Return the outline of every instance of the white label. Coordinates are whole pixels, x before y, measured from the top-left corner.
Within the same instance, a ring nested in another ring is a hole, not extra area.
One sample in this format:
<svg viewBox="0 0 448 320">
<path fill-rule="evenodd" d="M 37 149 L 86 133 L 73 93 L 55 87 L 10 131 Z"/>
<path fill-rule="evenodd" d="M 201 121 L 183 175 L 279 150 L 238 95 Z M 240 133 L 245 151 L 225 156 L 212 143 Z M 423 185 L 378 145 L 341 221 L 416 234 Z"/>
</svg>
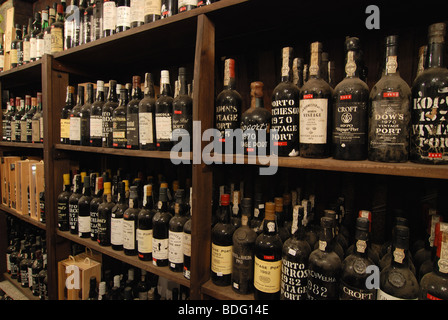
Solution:
<svg viewBox="0 0 448 320">
<path fill-rule="evenodd" d="M 153 134 L 153 129 L 152 124 L 153 126 L 152 117 L 152 113 L 145 112 L 143 113 L 139 113 L 139 140 L 142 145 L 153 143 L 154 139 Z"/>
<path fill-rule="evenodd" d="M 144 18 L 145 10 L 144 12 L 145 7 L 145 3 L 144 0 L 131 0 L 130 5 L 130 21 L 133 22 L 144 22 Z"/>
<path fill-rule="evenodd" d="M 321 144 L 325 144 L 327 141 L 327 124 L 328 120 L 327 115 L 327 111 L 328 99 L 301 99 L 300 102 L 300 117 L 299 136 L 300 143 Z"/>
<path fill-rule="evenodd" d="M 161 13 L 161 0 L 145 0 L 144 7 L 144 14 L 147 15 L 160 15 Z"/>
<path fill-rule="evenodd" d="M 41 58 L 44 52 L 44 48 L 45 42 L 44 44 L 44 39 L 37 39 L 36 57 L 37 58 Z"/>
<path fill-rule="evenodd" d="M 31 38 L 30 41 L 30 59 L 34 59 L 36 58 L 37 50 L 37 39 L 35 38 Z"/>
<path fill-rule="evenodd" d="M 123 220 L 122 225 L 123 233 L 123 246 L 125 249 L 132 250 L 136 249 L 135 246 L 135 221 L 129 220 Z"/>
<path fill-rule="evenodd" d="M 44 34 L 44 50 L 42 54 L 51 54 L 51 33 L 48 33 Z"/>
<path fill-rule="evenodd" d="M 168 251 L 169 239 L 159 239 L 153 238 L 153 248 L 152 252 L 153 260 L 154 264 L 155 264 L 154 258 L 156 260 L 163 260 L 168 259 Z"/>
<path fill-rule="evenodd" d="M 24 41 L 23 44 L 23 61 L 28 62 L 30 61 L 30 41 Z"/>
<path fill-rule="evenodd" d="M 86 233 L 91 231 L 90 216 L 78 216 L 78 232 L 81 233 Z"/>
<path fill-rule="evenodd" d="M 418 300 L 416 299 L 406 299 L 398 298 L 394 296 L 388 294 L 380 289 L 378 289 L 377 292 L 377 300 Z"/>
<path fill-rule="evenodd" d="M 102 117 L 100 116 L 91 116 L 90 121 L 90 136 L 96 138 L 101 138 L 102 136 Z"/>
<path fill-rule="evenodd" d="M 70 140 L 76 141 L 80 141 L 80 127 L 81 121 L 80 117 L 70 117 Z"/>
<path fill-rule="evenodd" d="M 141 253 L 151 253 L 152 251 L 152 237 L 153 231 L 152 229 L 148 230 L 145 230 L 137 229 L 137 238 L 138 252 Z"/>
<path fill-rule="evenodd" d="M 169 231 L 169 261 L 172 263 L 183 263 L 182 241 L 183 232 L 177 232 Z"/>
<path fill-rule="evenodd" d="M 156 116 L 156 136 L 157 140 L 171 140 L 172 130 L 172 123 L 171 116 Z"/>
<path fill-rule="evenodd" d="M 192 6 L 197 6 L 198 2 L 198 0 L 179 0 L 178 3 L 178 7 L 179 9 L 185 6 L 191 5 Z"/>
<path fill-rule="evenodd" d="M 65 21 L 64 28 L 65 38 L 74 36 L 73 35 L 73 33 L 74 21 L 73 20 L 69 21 Z"/>
<path fill-rule="evenodd" d="M 183 254 L 186 256 L 191 256 L 191 234 L 187 233 L 183 233 L 182 242 Z"/>
<path fill-rule="evenodd" d="M 116 6 L 114 1 L 107 1 L 103 3 L 103 30 L 113 30 L 115 29 L 116 15 Z"/>
<path fill-rule="evenodd" d="M 116 219 L 118 218 L 111 218 L 111 244 L 116 245 L 122 245 L 123 243 L 123 220 L 122 218 Z"/>
<path fill-rule="evenodd" d="M 126 6 L 121 6 L 116 8 L 116 26 L 119 27 L 126 27 L 130 28 L 130 7 Z"/>
</svg>

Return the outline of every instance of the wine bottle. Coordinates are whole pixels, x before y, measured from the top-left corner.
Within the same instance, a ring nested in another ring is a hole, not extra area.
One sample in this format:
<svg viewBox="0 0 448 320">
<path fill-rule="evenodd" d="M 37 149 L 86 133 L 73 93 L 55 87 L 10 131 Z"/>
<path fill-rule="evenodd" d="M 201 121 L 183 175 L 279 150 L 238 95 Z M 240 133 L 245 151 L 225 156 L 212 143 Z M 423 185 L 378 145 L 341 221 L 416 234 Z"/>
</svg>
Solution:
<svg viewBox="0 0 448 320">
<path fill-rule="evenodd" d="M 163 19 L 174 15 L 177 14 L 178 5 L 177 4 L 178 0 L 162 0 L 161 3 L 161 19 Z"/>
<path fill-rule="evenodd" d="M 47 5 L 47 8 L 42 10 L 41 12 L 41 16 L 42 20 L 41 28 L 36 36 L 36 60 L 41 59 L 44 53 L 45 48 L 44 35 L 45 29 L 48 28 L 49 22 L 48 24 L 49 16 L 49 8 Z"/>
<path fill-rule="evenodd" d="M 166 183 L 162 183 L 159 190 L 159 199 L 156 212 L 153 218 L 153 238 L 152 245 L 153 243 L 152 254 L 153 264 L 156 266 L 168 266 L 168 254 L 169 232 L 169 222 L 172 217 L 168 210 L 168 199 L 167 192 L 168 186 Z"/>
<path fill-rule="evenodd" d="M 265 204 L 265 217 L 263 223 L 263 233 L 258 236 L 255 243 L 254 278 L 254 298 L 257 300 L 276 300 L 280 299 L 281 281 L 282 249 L 283 244 L 278 233 L 278 228 L 275 219 L 275 205 L 272 201 Z"/>
<path fill-rule="evenodd" d="M 114 80 L 109 80 L 109 86 L 108 97 L 102 108 L 102 147 L 109 147 L 109 148 L 113 147 L 113 113 L 114 109 L 118 106 L 117 87 L 117 82 Z M 112 1 L 106 1 L 109 2 L 114 2 Z"/>
<path fill-rule="evenodd" d="M 398 69 L 398 62 L 397 58 L 398 48 L 398 36 L 393 35 L 387 37 L 385 41 L 386 52 L 385 54 L 386 58 L 382 77 L 374 86 L 371 91 L 369 101 L 369 109 L 368 159 L 372 161 L 391 162 L 404 162 L 408 160 L 409 152 L 410 108 L 411 91 L 408 85 L 400 76 Z"/>
<path fill-rule="evenodd" d="M 160 96 L 157 100 L 155 104 L 155 116 L 156 134 L 157 150 L 162 151 L 170 151 L 172 146 L 172 128 L 173 106 L 173 100 L 168 70 L 161 70 L 161 91 Z"/>
<path fill-rule="evenodd" d="M 97 242 L 102 246 L 110 246 L 111 244 L 110 240 L 111 226 L 110 228 L 111 222 L 111 217 L 112 209 L 115 205 L 112 201 L 111 186 L 111 182 L 104 182 L 103 184 L 104 188 L 103 201 L 98 208 L 97 231 L 98 231 L 97 238 Z"/>
<path fill-rule="evenodd" d="M 281 197 L 275 197 L 274 200 L 276 221 L 278 234 L 283 243 L 291 236 L 290 232 L 285 226 L 285 214 L 283 210 L 283 198 Z"/>
<path fill-rule="evenodd" d="M 43 141 L 43 119 L 42 98 L 42 93 L 38 92 L 37 95 L 36 99 L 37 103 L 36 111 L 33 117 L 32 116 L 31 133 L 31 142 L 34 143 L 42 143 Z"/>
<path fill-rule="evenodd" d="M 412 86 L 412 96 L 413 102 L 411 112 L 410 160 L 417 163 L 434 164 L 448 164 L 448 136 L 446 128 L 448 124 L 445 114 L 448 110 L 448 95 L 446 89 L 448 85 L 448 70 L 444 61 L 446 25 L 445 23 L 436 23 L 429 26 L 428 35 L 428 45 L 426 63 L 426 68 L 415 80 Z"/>
<path fill-rule="evenodd" d="M 83 176 L 80 174 L 76 174 L 73 179 L 73 192 L 70 196 L 68 204 L 69 204 L 69 208 L 68 212 L 69 214 L 69 218 L 70 232 L 73 234 L 78 234 L 78 224 L 79 204 L 79 200 L 82 195 L 82 182 Z"/>
<path fill-rule="evenodd" d="M 116 27 L 115 32 L 117 33 L 130 29 L 131 24 L 130 15 L 131 7 L 130 0 L 119 0 L 117 1 L 116 14 L 116 24 L 115 22 Z"/>
<path fill-rule="evenodd" d="M 241 202 L 241 207 L 242 211 L 241 216 L 241 226 L 234 231 L 232 239 L 233 240 L 232 259 L 232 272 L 231 279 L 232 289 L 239 294 L 250 294 L 253 290 L 254 272 L 254 260 L 255 242 L 258 235 L 254 230 L 249 227 L 248 222 L 250 218 L 252 209 L 252 198 L 243 198 Z"/>
<path fill-rule="evenodd" d="M 19 60 L 19 44 L 22 38 L 22 31 L 19 24 L 15 24 L 15 38 L 11 42 L 10 54 L 10 58 L 11 68 L 14 68 L 18 66 Z"/>
<path fill-rule="evenodd" d="M 235 230 L 241 226 L 241 213 L 240 204 L 241 198 L 240 194 L 241 194 L 239 190 L 234 190 L 232 195 L 231 208 L 231 213 L 232 211 L 231 218 L 231 223 L 235 226 Z"/>
<path fill-rule="evenodd" d="M 308 265 L 309 257 L 311 253 L 311 248 L 305 237 L 306 237 L 305 228 L 303 223 L 304 215 L 304 207 L 300 205 L 295 205 L 293 211 L 293 219 L 291 227 L 291 232 L 292 236 L 283 243 L 282 252 L 281 294 L 280 299 L 283 300 L 306 300 L 307 296 L 307 287 Z"/>
<path fill-rule="evenodd" d="M 303 76 L 304 62 L 303 58 L 294 58 L 293 63 L 293 68 L 292 66 L 293 72 L 293 83 L 300 89 L 303 85 L 304 81 Z"/>
<path fill-rule="evenodd" d="M 27 33 L 22 35 L 23 37 L 23 64 L 26 64 L 30 62 L 30 43 L 32 28 L 32 20 L 31 16 L 28 20 L 27 31 Z"/>
<path fill-rule="evenodd" d="M 60 129 L 60 139 L 61 143 L 66 144 L 70 144 L 70 116 L 72 108 L 75 106 L 74 91 L 75 90 L 73 86 L 67 86 L 66 97 L 65 105 L 63 107 L 61 112 Z"/>
<path fill-rule="evenodd" d="M 128 208 L 124 211 L 123 218 L 123 250 L 125 254 L 129 256 L 133 256 L 138 254 L 137 233 L 138 218 L 140 210 L 138 193 L 137 186 L 131 186 L 130 189 L 129 203 Z"/>
<path fill-rule="evenodd" d="M 144 7 L 144 22 L 147 23 L 155 21 L 160 19 L 161 17 L 161 4 L 162 0 L 145 0 Z"/>
<path fill-rule="evenodd" d="M 16 110 L 13 97 L 12 99 L 11 97 L 6 114 L 4 114 L 3 121 L 4 128 L 3 131 L 3 140 L 6 141 L 12 141 L 12 120 Z"/>
<path fill-rule="evenodd" d="M 128 102 L 127 99 L 127 89 L 122 87 L 120 90 L 120 94 L 119 103 L 117 107 L 113 110 L 112 123 L 112 136 L 113 140 L 112 144 L 114 148 L 126 148 L 127 141 L 126 138 L 126 106 Z"/>
<path fill-rule="evenodd" d="M 83 13 L 82 20 L 82 42 L 83 44 L 88 43 L 94 40 L 94 25 L 95 27 L 94 20 L 94 11 L 95 1 L 93 0 L 89 0 L 88 5 L 85 9 Z"/>
<path fill-rule="evenodd" d="M 310 254 L 309 261 L 309 270 L 307 292 L 307 296 L 309 300 L 337 300 L 339 297 L 339 282 L 342 265 L 341 259 L 334 249 L 335 244 L 334 233 L 334 224 L 332 218 L 328 217 L 321 217 L 321 232 L 319 238 L 319 246 Z"/>
<path fill-rule="evenodd" d="M 138 128 L 139 138 L 138 136 L 140 150 L 155 150 L 155 103 L 154 82 L 153 77 L 151 73 L 145 73 L 145 82 L 144 97 L 140 101 L 138 107 Z"/>
<path fill-rule="evenodd" d="M 345 40 L 346 61 L 345 66 L 346 77 L 334 88 L 333 98 L 332 152 L 333 158 L 343 160 L 363 160 L 367 158 L 367 140 L 368 128 L 367 113 L 369 93 L 369 89 L 366 83 L 360 79 L 359 75 L 362 70 L 361 51 L 359 38 L 354 37 L 350 37 Z"/>
<path fill-rule="evenodd" d="M 80 114 L 81 123 L 80 125 L 81 131 L 80 133 L 81 137 L 80 144 L 84 146 L 90 146 L 90 138 L 91 136 L 90 131 L 91 123 L 90 125 L 91 117 L 91 112 L 94 96 L 93 88 L 93 84 L 89 83 L 88 82 L 87 86 L 87 98 L 81 109 Z"/>
<path fill-rule="evenodd" d="M 28 110 L 22 118 L 21 120 L 22 122 L 21 126 L 23 127 L 24 125 L 25 130 L 22 130 L 22 139 L 21 137 L 22 142 L 32 143 L 32 120 L 36 112 L 37 108 L 37 99 L 38 98 L 29 96 L 29 106 Z"/>
<path fill-rule="evenodd" d="M 123 217 L 124 213 L 128 208 L 128 204 L 126 200 L 125 181 L 118 182 L 118 197 L 117 202 L 112 209 L 111 214 L 111 241 L 112 249 L 119 251 L 123 249 Z"/>
<path fill-rule="evenodd" d="M 16 129 L 16 135 L 18 139 L 19 142 L 27 142 L 27 113 L 30 111 L 31 107 L 31 96 L 26 94 L 25 98 L 25 102 L 21 118 L 17 121 L 19 121 L 19 126 L 17 131 Z"/>
<path fill-rule="evenodd" d="M 393 240 L 392 249 L 393 258 L 390 265 L 381 270 L 380 275 L 380 287 L 377 292 L 377 300 L 417 300 L 419 295 L 419 284 L 414 274 L 410 268 L 409 241 L 410 232 L 408 227 L 404 226 L 396 226 Z"/>
<path fill-rule="evenodd" d="M 90 145 L 96 147 L 102 147 L 102 108 L 105 102 L 104 91 L 104 82 L 100 80 L 97 81 L 96 96 L 95 101 L 92 103 L 90 113 Z"/>
<path fill-rule="evenodd" d="M 50 27 L 51 29 L 51 54 L 56 54 L 54 53 L 60 52 L 64 50 L 64 9 L 62 5 L 58 3 L 57 8 L 57 16 L 56 20 L 52 23 Z"/>
<path fill-rule="evenodd" d="M 74 19 L 73 30 L 73 38 L 72 47 L 74 47 L 78 46 L 82 44 L 82 18 L 84 14 L 86 2 L 86 0 L 80 0 L 76 1 L 74 2 L 77 3 L 77 9 L 79 13 L 79 17 L 76 19 Z"/>
<path fill-rule="evenodd" d="M 375 266 L 374 262 L 370 259 L 368 254 L 369 228 L 370 224 L 367 218 L 358 217 L 356 221 L 355 246 L 354 252 L 345 258 L 342 263 L 342 269 L 340 283 L 340 300 L 376 300 L 376 289 L 367 287 L 369 282 L 370 272 L 367 272 L 367 268 L 371 268 L 371 266 Z"/>
<path fill-rule="evenodd" d="M 22 131 L 21 124 L 21 119 L 23 116 L 25 112 L 25 101 L 19 97 L 17 98 L 16 99 L 16 106 L 21 106 L 16 108 L 18 109 L 13 119 L 14 119 L 14 141 L 17 142 L 21 142 L 21 129 Z"/>
<path fill-rule="evenodd" d="M 270 138 L 269 135 L 271 123 L 271 118 L 272 116 L 270 111 L 264 108 L 263 95 L 263 88 L 264 84 L 258 81 L 251 83 L 251 107 L 242 114 L 240 128 L 243 130 L 242 145 L 245 154 L 256 155 L 265 155 L 269 154 L 269 142 Z"/>
<path fill-rule="evenodd" d="M 226 144 L 226 138 L 230 137 L 231 131 L 225 131 L 228 130 L 235 130 L 240 127 L 241 119 L 242 98 L 240 94 L 236 89 L 235 64 L 235 59 L 226 59 L 224 65 L 224 86 L 222 91 L 218 95 L 216 99 L 215 114 L 215 127 L 220 133 L 219 141 L 220 147 L 216 148 L 223 153 L 234 153 L 238 149 L 233 140 Z M 232 143 L 233 148 L 226 151 L 226 145 L 230 145 Z"/>
<path fill-rule="evenodd" d="M 262 226 L 264 217 L 265 207 L 265 203 L 263 199 L 263 195 L 260 191 L 255 193 L 254 202 L 254 211 L 252 217 L 250 221 L 250 227 L 259 235 L 262 231 Z"/>
<path fill-rule="evenodd" d="M 57 200 L 58 223 L 58 229 L 61 231 L 70 231 L 69 216 L 69 200 L 71 193 L 70 189 L 71 185 L 70 180 L 70 174 L 63 174 L 63 182 L 64 188 L 62 192 L 58 195 Z"/>
<path fill-rule="evenodd" d="M 275 130 L 278 132 L 273 136 L 274 142 L 277 147 L 277 152 L 273 151 L 280 156 L 297 156 L 299 153 L 299 133 L 298 129 L 299 119 L 299 89 L 293 82 L 292 71 L 293 47 L 286 47 L 282 49 L 282 58 L 281 81 L 274 89 L 272 96 L 272 109 L 271 130 Z"/>
<path fill-rule="evenodd" d="M 114 34 L 115 33 L 116 23 L 116 12 L 117 10 L 116 5 L 116 1 L 114 0 L 104 0 L 103 7 L 102 30 L 103 28 L 103 37 L 106 37 Z"/>
<path fill-rule="evenodd" d="M 130 27 L 133 28 L 143 25 L 145 22 L 144 23 L 145 11 L 144 13 L 145 5 L 145 0 L 131 0 L 130 3 Z"/>
<path fill-rule="evenodd" d="M 169 222 L 169 244 L 168 249 L 169 269 L 174 272 L 183 272 L 183 260 L 182 241 L 184 230 L 184 226 L 188 218 L 185 211 L 186 210 L 186 206 L 184 202 L 185 191 L 182 189 L 178 189 L 175 194 L 174 215 Z"/>
<path fill-rule="evenodd" d="M 309 71 L 309 78 L 300 90 L 299 119 L 299 152 L 300 156 L 308 158 L 324 158 L 330 156 L 331 117 L 332 103 L 332 89 L 326 81 L 321 76 L 320 71 L 322 48 L 322 44 L 318 42 L 311 43 L 311 57 Z"/>
<path fill-rule="evenodd" d="M 179 70 L 179 93 L 177 97 L 173 99 L 172 106 L 173 104 L 172 127 L 172 139 L 174 145 L 184 140 L 189 141 L 190 150 L 192 150 L 192 116 L 193 102 L 192 98 L 188 94 L 187 87 L 186 72 L 186 68 L 181 67 Z"/>
<path fill-rule="evenodd" d="M 183 274 L 186 279 L 191 279 L 191 235 L 192 229 L 191 231 L 192 223 L 192 187 L 190 188 L 189 214 L 183 228 L 182 244 L 183 262 Z"/>
<path fill-rule="evenodd" d="M 84 103 L 84 86 L 78 84 L 77 97 L 77 102 L 71 111 L 70 116 L 70 145 L 80 145 L 81 141 L 81 110 Z"/>
<path fill-rule="evenodd" d="M 78 219 L 77 217 L 78 225 L 78 233 L 79 237 L 84 238 L 89 238 L 91 230 L 90 227 L 91 226 L 90 219 L 90 204 L 92 199 L 91 194 L 91 190 L 90 183 L 91 177 L 86 175 L 84 178 L 84 186 L 83 193 L 78 202 Z"/>
<path fill-rule="evenodd" d="M 23 38 L 26 33 L 26 29 L 27 27 L 26 25 L 22 25 L 21 32 L 21 37 L 17 45 L 18 64 L 18 66 L 24 65 L 23 64 Z"/>
<path fill-rule="evenodd" d="M 154 205 L 154 201 L 152 193 L 152 184 L 148 184 L 144 186 L 143 207 L 140 211 L 138 215 L 138 227 L 137 232 L 138 256 L 140 260 L 145 261 L 152 261 L 152 249 L 153 227 L 152 222 L 155 212 Z"/>
<path fill-rule="evenodd" d="M 95 185 L 95 189 L 90 204 L 90 231 L 91 229 L 90 237 L 92 241 L 97 241 L 98 233 L 98 210 L 99 206 L 103 201 L 103 185 L 104 181 L 103 177 L 96 177 Z"/>
<path fill-rule="evenodd" d="M 126 107 L 126 149 L 139 149 L 139 104 L 142 98 L 141 95 L 142 95 L 140 86 L 141 80 L 140 76 L 133 76 L 132 99 L 128 103 Z"/>
<path fill-rule="evenodd" d="M 191 10 L 195 8 L 197 8 L 198 0 L 178 0 L 178 13 L 179 13 Z"/>
</svg>

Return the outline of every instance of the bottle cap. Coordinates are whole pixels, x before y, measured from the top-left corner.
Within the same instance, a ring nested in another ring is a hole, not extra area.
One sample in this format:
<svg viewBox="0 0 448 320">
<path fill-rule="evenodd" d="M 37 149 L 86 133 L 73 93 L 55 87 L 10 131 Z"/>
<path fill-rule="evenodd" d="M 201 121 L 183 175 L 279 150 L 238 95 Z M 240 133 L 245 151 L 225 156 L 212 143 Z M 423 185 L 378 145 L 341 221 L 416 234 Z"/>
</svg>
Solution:
<svg viewBox="0 0 448 320">
<path fill-rule="evenodd" d="M 267 202 L 265 205 L 265 219 L 268 220 L 274 220 L 275 218 L 275 203 L 273 202 Z"/>
<path fill-rule="evenodd" d="M 348 51 L 356 51 L 360 49 L 360 42 L 359 38 L 355 37 L 347 37 L 345 41 L 345 50 Z"/>
<path fill-rule="evenodd" d="M 250 86 L 251 88 L 251 97 L 259 98 L 263 97 L 263 89 L 264 85 L 263 82 L 259 81 L 255 81 L 257 82 L 252 82 Z"/>
<path fill-rule="evenodd" d="M 243 198 L 241 202 L 241 206 L 246 208 L 250 208 L 252 204 L 252 199 L 250 198 Z"/>
<path fill-rule="evenodd" d="M 278 212 L 282 211 L 283 207 L 283 198 L 281 197 L 275 197 L 274 201 L 275 205 L 275 211 L 279 211 Z"/>
<path fill-rule="evenodd" d="M 111 182 L 104 182 L 104 194 L 111 194 Z"/>
<path fill-rule="evenodd" d="M 66 173 L 68 174 L 63 174 L 63 179 L 64 185 L 70 185 L 70 174 Z"/>
<path fill-rule="evenodd" d="M 356 229 L 362 231 L 367 232 L 369 231 L 369 227 L 370 223 L 368 219 L 369 218 L 362 217 L 358 217 L 356 221 Z"/>
<path fill-rule="evenodd" d="M 72 86 L 67 86 L 67 91 L 70 93 L 74 94 L 75 90 L 76 89 Z"/>
<path fill-rule="evenodd" d="M 229 205 L 230 201 L 230 195 L 228 194 L 222 194 L 221 197 L 221 205 L 225 206 Z"/>
<path fill-rule="evenodd" d="M 446 24 L 444 23 L 436 23 L 431 25 L 430 25 L 428 29 L 428 34 L 429 42 L 432 43 L 444 43 L 444 39 L 446 32 Z"/>
<path fill-rule="evenodd" d="M 394 46 L 398 45 L 398 37 L 399 39 L 398 35 L 391 35 L 387 36 L 385 40 L 386 44 L 386 46 Z"/>
</svg>

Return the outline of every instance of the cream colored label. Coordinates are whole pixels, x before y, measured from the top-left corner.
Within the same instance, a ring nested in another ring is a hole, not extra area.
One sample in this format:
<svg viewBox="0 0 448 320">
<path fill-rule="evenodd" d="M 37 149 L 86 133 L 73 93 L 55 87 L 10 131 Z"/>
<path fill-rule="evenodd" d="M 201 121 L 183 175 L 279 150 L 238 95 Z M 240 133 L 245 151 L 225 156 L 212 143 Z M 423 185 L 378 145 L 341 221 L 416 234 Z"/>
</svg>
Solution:
<svg viewBox="0 0 448 320">
<path fill-rule="evenodd" d="M 152 229 L 148 230 L 145 230 L 137 229 L 137 236 L 138 252 L 143 253 L 151 253 L 152 251 L 152 237 L 153 231 Z"/>
<path fill-rule="evenodd" d="M 398 298 L 394 296 L 388 294 L 380 289 L 378 289 L 377 292 L 377 300 L 418 300 L 417 298 L 415 299 L 406 299 Z"/>
<path fill-rule="evenodd" d="M 232 270 L 232 246 L 220 246 L 212 243 L 211 264 L 211 270 L 219 275 L 219 276 L 231 274 Z"/>
<path fill-rule="evenodd" d="M 25 62 L 29 62 L 30 60 L 30 42 L 28 41 L 24 41 L 23 44 L 23 61 Z"/>
<path fill-rule="evenodd" d="M 386 69 L 388 74 L 395 73 L 398 67 L 397 56 L 389 56 L 387 59 L 386 65 Z"/>
<path fill-rule="evenodd" d="M 161 13 L 161 0 L 146 0 L 144 6 L 144 11 L 145 15 L 160 15 Z"/>
<path fill-rule="evenodd" d="M 11 49 L 10 54 L 10 60 L 11 64 L 15 63 L 16 65 L 18 62 L 18 54 L 17 49 Z"/>
<path fill-rule="evenodd" d="M 400 263 L 402 263 L 405 257 L 404 249 L 398 248 L 396 248 L 393 253 L 394 261 Z"/>
<path fill-rule="evenodd" d="M 367 247 L 367 244 L 365 240 L 358 240 L 356 243 L 357 252 L 364 253 Z"/>
<path fill-rule="evenodd" d="M 177 232 L 169 231 L 169 261 L 172 263 L 183 263 L 182 238 L 183 234 L 183 232 Z"/>
<path fill-rule="evenodd" d="M 60 137 L 63 138 L 70 138 L 70 119 L 61 119 L 60 122 Z"/>
<path fill-rule="evenodd" d="M 327 111 L 328 99 L 301 99 L 299 109 L 300 115 L 299 138 L 300 143 L 319 144 L 325 144 L 327 141 Z"/>
<path fill-rule="evenodd" d="M 349 77 L 353 77 L 355 74 L 356 68 L 356 64 L 354 61 L 354 53 L 353 51 L 349 51 L 347 54 L 347 60 L 345 68 L 346 75 Z"/>
<path fill-rule="evenodd" d="M 63 47 L 64 43 L 63 38 L 63 32 L 61 28 L 51 28 L 51 53 L 54 53 L 63 51 Z"/>
<path fill-rule="evenodd" d="M 183 233 L 182 241 L 183 255 L 187 256 L 191 256 L 191 234 L 187 233 Z"/>
<path fill-rule="evenodd" d="M 254 266 L 254 284 L 255 288 L 265 293 L 274 293 L 280 291 L 281 275 L 282 260 L 274 261 L 265 261 L 255 257 Z"/>
</svg>

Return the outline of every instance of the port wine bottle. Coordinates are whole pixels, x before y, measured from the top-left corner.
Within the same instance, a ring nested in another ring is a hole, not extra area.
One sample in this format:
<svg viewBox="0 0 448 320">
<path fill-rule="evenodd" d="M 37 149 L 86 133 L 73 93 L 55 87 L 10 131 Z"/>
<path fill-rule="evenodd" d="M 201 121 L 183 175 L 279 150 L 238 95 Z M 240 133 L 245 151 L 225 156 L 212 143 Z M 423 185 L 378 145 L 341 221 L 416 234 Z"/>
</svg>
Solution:
<svg viewBox="0 0 448 320">
<path fill-rule="evenodd" d="M 61 113 L 60 128 L 60 142 L 63 144 L 70 144 L 70 116 L 72 108 L 75 106 L 74 91 L 75 90 L 73 86 L 67 86 L 66 96 L 66 100 L 65 104 L 62 109 Z"/>
<path fill-rule="evenodd" d="M 110 240 L 111 236 L 111 217 L 112 209 L 115 205 L 112 201 L 111 186 L 111 182 L 104 182 L 103 185 L 104 187 L 103 202 L 99 205 L 98 210 L 97 231 L 98 231 L 97 237 L 97 241 L 100 246 L 110 246 L 111 244 Z"/>
<path fill-rule="evenodd" d="M 157 100 L 155 104 L 155 114 L 156 136 L 157 150 L 162 151 L 170 151 L 172 146 L 172 129 L 173 107 L 173 100 L 170 82 L 169 74 L 169 70 L 161 70 L 161 91 L 160 96 Z"/>
<path fill-rule="evenodd" d="M 184 200 L 185 193 L 183 189 L 178 189 L 175 194 L 174 215 L 169 222 L 169 251 L 168 255 L 169 263 L 169 269 L 174 272 L 183 272 L 183 259 L 182 242 L 184 226 L 188 218 L 186 215 L 186 206 Z"/>
<path fill-rule="evenodd" d="M 128 103 L 126 107 L 126 149 L 139 149 L 139 104 L 142 98 L 141 85 L 141 80 L 140 76 L 133 76 L 132 94 L 131 99 Z"/>
<path fill-rule="evenodd" d="M 82 178 L 81 174 L 76 174 L 73 179 L 73 192 L 70 196 L 69 201 L 69 218 L 70 232 L 73 234 L 78 234 L 78 224 L 79 204 L 79 200 L 82 196 Z"/>
<path fill-rule="evenodd" d="M 103 187 L 104 181 L 103 177 L 96 177 L 94 192 L 92 196 L 92 199 L 90 203 L 90 237 L 92 241 L 97 241 L 98 233 L 98 210 L 99 206 L 103 201 L 103 192 L 104 188 Z"/>
<path fill-rule="evenodd" d="M 90 204 L 92 199 L 91 194 L 90 179 L 92 178 L 89 176 L 84 176 L 84 186 L 83 193 L 78 202 L 78 233 L 79 237 L 84 238 L 89 238 L 90 236 L 91 228 L 90 230 L 91 225 L 90 220 Z"/>
<path fill-rule="evenodd" d="M 69 216 L 69 199 L 71 195 L 71 191 L 70 174 L 63 174 L 63 182 L 64 188 L 62 192 L 58 195 L 57 200 L 58 225 L 58 229 L 61 231 L 70 231 Z"/>
<path fill-rule="evenodd" d="M 128 208 L 124 211 L 123 218 L 123 250 L 126 255 L 130 256 L 134 256 L 138 254 L 137 233 L 138 220 L 138 216 L 140 211 L 139 198 L 138 193 L 137 186 L 131 186 L 130 191 Z"/>
<path fill-rule="evenodd" d="M 91 83 L 88 83 L 86 87 L 87 89 L 87 97 L 85 102 L 82 107 L 80 112 L 81 124 L 80 123 L 81 131 L 81 139 L 80 144 L 84 146 L 90 146 L 90 136 L 91 138 L 90 130 L 91 124 L 90 126 L 91 116 L 91 111 L 94 97 L 93 86 Z"/>
<path fill-rule="evenodd" d="M 144 186 L 143 202 L 143 206 L 138 215 L 137 243 L 138 247 L 138 258 L 143 261 L 152 261 L 152 247 L 153 229 L 153 225 L 152 221 L 155 213 L 154 203 L 154 199 L 152 193 L 152 184 L 148 184 Z"/>
<path fill-rule="evenodd" d="M 176 98 L 173 99 L 172 131 L 172 139 L 174 145 L 184 140 L 189 141 L 190 149 L 192 151 L 192 118 L 193 100 L 188 94 L 187 82 L 186 75 L 186 68 L 181 67 L 179 70 L 179 93 Z"/>
<path fill-rule="evenodd" d="M 84 86 L 78 84 L 77 98 L 77 102 L 71 111 L 70 116 L 70 145 L 80 145 L 81 141 L 81 110 L 84 103 Z"/>
<path fill-rule="evenodd" d="M 119 103 L 117 107 L 113 110 L 112 123 L 112 136 L 113 140 L 112 144 L 114 148 L 122 148 L 120 149 L 126 148 L 127 141 L 126 136 L 126 127 L 127 123 L 126 114 L 126 106 L 128 102 L 127 97 L 127 89 L 122 87 L 120 90 L 120 94 Z"/>
<path fill-rule="evenodd" d="M 109 86 L 108 97 L 102 108 L 102 147 L 109 147 L 109 148 L 113 147 L 113 113 L 114 109 L 118 106 L 117 87 L 117 82 L 114 80 L 109 80 Z M 114 2 L 112 1 L 106 1 L 109 2 Z"/>
<path fill-rule="evenodd" d="M 144 97 L 140 100 L 138 108 L 138 120 L 139 146 L 140 150 L 155 150 L 155 101 L 154 82 L 153 77 L 151 73 L 145 73 L 145 82 Z"/>
<path fill-rule="evenodd" d="M 126 197 L 125 183 L 125 181 L 118 182 L 118 195 L 117 202 L 112 209 L 111 214 L 111 245 L 113 250 L 119 251 L 123 250 L 123 218 L 124 212 L 128 209 L 128 205 Z"/>
<path fill-rule="evenodd" d="M 159 192 L 159 196 L 158 207 L 156 212 L 153 218 L 153 237 L 152 244 L 153 242 L 152 254 L 153 264 L 156 266 L 168 266 L 168 255 L 169 233 L 169 222 L 172 217 L 168 207 L 168 199 L 167 190 L 168 186 L 166 183 L 162 183 Z"/>
<path fill-rule="evenodd" d="M 102 108 L 105 102 L 104 89 L 104 82 L 100 80 L 97 81 L 96 96 L 95 101 L 91 104 L 90 119 L 90 146 L 98 147 L 102 147 Z"/>
</svg>

